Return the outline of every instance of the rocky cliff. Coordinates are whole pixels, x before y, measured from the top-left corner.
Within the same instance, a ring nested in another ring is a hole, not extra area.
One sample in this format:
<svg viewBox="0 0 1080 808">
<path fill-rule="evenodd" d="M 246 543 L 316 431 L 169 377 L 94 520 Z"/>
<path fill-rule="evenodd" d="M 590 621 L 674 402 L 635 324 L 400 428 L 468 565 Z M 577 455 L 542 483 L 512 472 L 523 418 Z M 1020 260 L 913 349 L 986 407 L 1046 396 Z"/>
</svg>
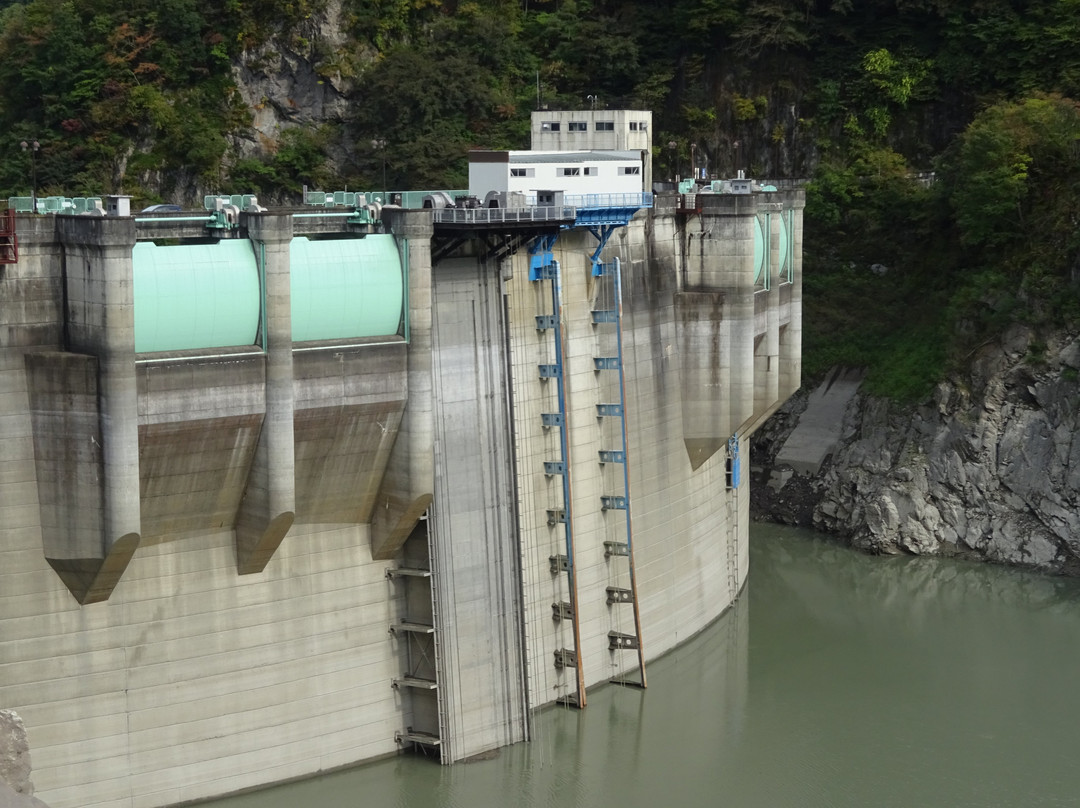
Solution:
<svg viewBox="0 0 1080 808">
<path fill-rule="evenodd" d="M 799 443 L 800 421 L 815 403 L 815 393 L 803 393 L 755 437 L 757 484 L 754 500 L 757 517 L 806 525 L 843 537 L 856 547 L 878 553 L 959 555 L 1080 575 L 1080 343 L 1077 334 L 1060 334 L 1043 345 L 1024 329 L 1015 328 L 1000 345 L 984 346 L 972 360 L 967 375 L 939 384 L 930 402 L 915 408 L 904 408 L 859 392 L 837 403 L 835 439 L 817 466 L 798 470 L 797 457 L 807 451 L 785 452 L 785 446 Z"/>
<path fill-rule="evenodd" d="M 309 15 L 292 37 L 282 35 L 249 49 L 232 66 L 232 76 L 241 98 L 252 114 L 251 129 L 233 142 L 242 157 L 275 152 L 283 131 L 293 127 L 310 129 L 326 123 L 341 124 L 349 113 L 347 95 L 355 88 L 351 76 L 356 69 L 357 49 L 345 32 L 347 25 L 341 0 L 328 0 L 320 11 Z M 346 159 L 344 153 L 329 155 L 338 161 Z M 351 143 L 337 144 L 343 150 L 351 147 Z"/>
</svg>

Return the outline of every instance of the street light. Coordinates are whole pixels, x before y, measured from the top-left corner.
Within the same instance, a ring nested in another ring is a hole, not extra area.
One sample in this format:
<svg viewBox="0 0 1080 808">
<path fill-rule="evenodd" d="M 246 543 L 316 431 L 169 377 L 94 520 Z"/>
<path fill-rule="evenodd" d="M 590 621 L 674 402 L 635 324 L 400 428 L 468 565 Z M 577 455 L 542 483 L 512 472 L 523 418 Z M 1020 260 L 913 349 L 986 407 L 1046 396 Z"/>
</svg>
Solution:
<svg viewBox="0 0 1080 808">
<path fill-rule="evenodd" d="M 382 189 L 384 196 L 387 192 L 386 183 L 387 185 L 386 175 L 387 163 L 385 155 L 385 151 L 386 143 L 385 139 L 379 138 L 371 139 L 371 145 L 373 149 L 379 153 L 382 160 L 383 188 Z"/>
<path fill-rule="evenodd" d="M 28 142 L 24 140 L 20 144 L 22 150 L 30 153 L 32 179 L 31 207 L 33 212 L 37 213 L 36 200 L 36 154 L 40 149 L 40 143 L 36 140 Z"/>
</svg>

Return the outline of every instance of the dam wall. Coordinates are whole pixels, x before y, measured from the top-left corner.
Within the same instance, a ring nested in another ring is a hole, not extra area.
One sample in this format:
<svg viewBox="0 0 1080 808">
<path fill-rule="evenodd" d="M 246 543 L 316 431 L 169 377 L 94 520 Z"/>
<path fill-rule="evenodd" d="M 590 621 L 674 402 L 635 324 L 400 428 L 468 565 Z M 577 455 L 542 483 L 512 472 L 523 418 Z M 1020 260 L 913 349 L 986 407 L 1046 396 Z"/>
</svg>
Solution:
<svg viewBox="0 0 1080 808">
<path fill-rule="evenodd" d="M 552 359 L 550 343 L 535 321 L 551 309 L 519 254 L 507 287 L 514 386 L 513 392 L 530 690 L 534 703 L 575 699 L 571 671 L 550 662 L 560 649 L 577 646 L 585 687 L 611 680 L 642 682 L 634 649 L 612 648 L 611 634 L 635 634 L 633 610 L 628 602 L 611 603 L 610 591 L 632 588 L 631 572 L 612 551 L 631 531 L 642 645 L 649 658 L 666 652 L 702 629 L 736 598 L 748 574 L 748 487 L 731 479 L 732 454 L 746 456 L 748 434 L 799 385 L 799 344 L 791 318 L 795 277 L 755 288 L 753 230 L 758 214 L 755 198 L 713 197 L 691 215 L 677 211 L 674 198 L 661 198 L 649 216 L 639 216 L 612 237 L 599 259 L 621 265 L 621 290 L 592 271 L 593 234 L 578 230 L 560 236 L 553 252 L 560 269 L 566 369 L 566 416 L 569 424 L 576 593 L 565 576 L 552 573 L 552 559 L 565 551 L 559 523 L 551 516 L 561 508 L 555 476 L 545 473 L 544 462 L 557 454 L 555 430 L 543 426 L 543 413 L 552 410 L 552 382 L 538 378 L 537 368 Z M 598 404 L 625 401 L 626 467 L 633 520 L 603 501 L 622 489 L 623 463 L 604 461 L 601 455 L 619 444 L 619 418 L 598 416 Z M 597 358 L 614 356 L 617 336 L 593 314 L 622 304 L 622 379 L 598 369 Z M 553 619 L 556 604 L 575 600 L 575 622 Z M 787 200 L 787 210 L 799 210 L 800 200 Z M 771 251 L 780 252 L 780 238 L 774 237 Z"/>
<path fill-rule="evenodd" d="M 531 710 L 559 699 L 584 706 L 586 689 L 618 677 L 644 685 L 645 662 L 695 634 L 731 604 L 747 577 L 747 485 L 738 472 L 751 430 L 799 384 L 801 261 L 783 267 L 780 212 L 795 256 L 801 251 L 801 197 L 702 198 L 688 207 L 673 195 L 614 230 L 595 262 L 596 234 L 586 228 L 552 229 L 550 250 L 530 255 L 538 230 L 497 240 L 490 232 L 445 233 L 426 211 L 385 210 L 381 225 L 350 226 L 278 212 L 245 214 L 227 239 L 235 281 L 221 279 L 221 304 L 250 318 L 252 288 L 259 319 L 239 329 L 204 326 L 198 303 L 220 287 L 203 279 L 192 287 L 191 313 L 153 333 L 172 343 L 145 343 L 146 272 L 170 272 L 141 254 L 208 240 L 195 226 L 136 222 L 129 218 L 19 217 L 19 262 L 0 267 L 0 704 L 22 715 L 34 757 L 37 794 L 52 806 L 165 806 L 313 774 L 415 747 L 449 763 L 529 738 Z M 323 319 L 297 280 L 313 252 L 294 248 L 301 237 L 332 267 L 377 265 L 380 287 Z M 537 256 L 557 268 L 562 378 L 552 378 L 551 304 L 552 281 L 531 280 Z M 756 269 L 758 226 L 764 226 L 772 283 Z M 562 397 L 566 448 L 548 419 Z M 376 298 L 380 312 L 349 325 L 349 315 Z M 596 315 L 621 305 L 618 325 Z M 567 576 L 566 523 L 574 536 Z M 598 414 L 618 400 L 622 416 Z"/>
</svg>

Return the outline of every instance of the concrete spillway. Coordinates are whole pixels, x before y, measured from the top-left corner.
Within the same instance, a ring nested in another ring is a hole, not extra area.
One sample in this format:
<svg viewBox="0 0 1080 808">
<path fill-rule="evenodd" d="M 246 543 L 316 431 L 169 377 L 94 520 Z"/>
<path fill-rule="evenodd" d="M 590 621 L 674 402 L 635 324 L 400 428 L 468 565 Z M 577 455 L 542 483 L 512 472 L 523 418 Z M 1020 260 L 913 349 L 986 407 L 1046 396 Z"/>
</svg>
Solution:
<svg viewBox="0 0 1080 808">
<path fill-rule="evenodd" d="M 524 249 L 542 231 L 437 230 L 428 211 L 384 211 L 383 232 L 275 213 L 248 214 L 216 243 L 177 246 L 129 218 L 21 216 L 19 262 L 0 269 L 0 521 L 0 707 L 16 708 L 28 727 L 39 795 L 53 806 L 167 805 L 351 764 L 418 743 L 450 762 L 528 738 L 531 709 L 559 698 L 583 704 L 586 689 L 616 677 L 643 678 L 645 662 L 702 629 L 735 599 L 747 575 L 747 491 L 737 472 L 751 430 L 800 384 L 801 196 L 793 193 L 665 198 L 614 233 L 599 259 L 620 274 L 598 272 L 590 230 L 549 228 L 550 250 L 532 256 Z"/>
</svg>

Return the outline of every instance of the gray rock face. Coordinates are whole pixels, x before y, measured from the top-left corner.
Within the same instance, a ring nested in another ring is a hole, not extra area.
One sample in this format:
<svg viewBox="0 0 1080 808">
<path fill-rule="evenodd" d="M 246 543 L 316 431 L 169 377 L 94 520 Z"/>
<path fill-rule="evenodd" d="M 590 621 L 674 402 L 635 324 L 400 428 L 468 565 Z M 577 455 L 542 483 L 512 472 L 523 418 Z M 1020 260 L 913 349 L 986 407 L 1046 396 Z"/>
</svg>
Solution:
<svg viewBox="0 0 1080 808">
<path fill-rule="evenodd" d="M 233 67 L 233 77 L 241 97 L 252 113 L 252 140 L 236 143 L 242 155 L 263 154 L 275 151 L 282 132 L 290 128 L 311 128 L 327 122 L 341 122 L 348 109 L 347 95 L 353 84 L 342 72 L 342 65 L 356 58 L 349 51 L 345 17 L 341 0 L 328 0 L 324 9 L 307 20 L 295 37 L 288 39 L 282 37 L 247 52 Z"/>
<path fill-rule="evenodd" d="M 974 362 L 970 381 L 953 380 L 939 385 L 930 403 L 911 411 L 859 394 L 845 410 L 842 445 L 821 469 L 800 482 L 802 492 L 810 486 L 818 497 L 812 516 L 813 527 L 847 538 L 852 545 L 872 552 L 959 555 L 1080 575 L 1080 381 L 1080 338 L 1063 334 L 1049 345 L 1044 360 L 1034 364 L 1026 357 L 1028 335 L 1017 328 L 1001 346 L 986 349 Z"/>
<path fill-rule="evenodd" d="M 18 714 L 10 710 L 0 710 L 0 808 L 47 808 L 44 803 L 33 797 L 33 785 L 30 778 L 31 771 L 30 752 L 23 723 Z"/>
</svg>

